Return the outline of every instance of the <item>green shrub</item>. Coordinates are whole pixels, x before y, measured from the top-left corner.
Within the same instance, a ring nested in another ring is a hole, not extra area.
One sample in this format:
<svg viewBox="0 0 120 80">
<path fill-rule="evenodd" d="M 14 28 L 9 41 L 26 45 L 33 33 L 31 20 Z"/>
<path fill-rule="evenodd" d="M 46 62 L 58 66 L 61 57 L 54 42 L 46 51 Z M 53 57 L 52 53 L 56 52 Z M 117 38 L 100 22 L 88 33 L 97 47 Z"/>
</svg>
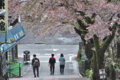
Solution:
<svg viewBox="0 0 120 80">
<path fill-rule="evenodd" d="M 80 56 L 81 54 L 81 50 L 78 50 L 77 55 Z"/>
<path fill-rule="evenodd" d="M 77 61 L 80 66 L 81 63 L 81 59 L 79 58 L 77 58 Z"/>
<path fill-rule="evenodd" d="M 79 59 L 78 57 L 77 60 L 80 64 L 81 60 L 80 57 Z"/>
<path fill-rule="evenodd" d="M 13 62 L 6 60 L 6 63 L 10 65 L 14 63 L 15 62 Z"/>
<path fill-rule="evenodd" d="M 89 77 L 90 73 L 90 69 L 87 69 L 86 72 L 86 77 Z"/>
</svg>

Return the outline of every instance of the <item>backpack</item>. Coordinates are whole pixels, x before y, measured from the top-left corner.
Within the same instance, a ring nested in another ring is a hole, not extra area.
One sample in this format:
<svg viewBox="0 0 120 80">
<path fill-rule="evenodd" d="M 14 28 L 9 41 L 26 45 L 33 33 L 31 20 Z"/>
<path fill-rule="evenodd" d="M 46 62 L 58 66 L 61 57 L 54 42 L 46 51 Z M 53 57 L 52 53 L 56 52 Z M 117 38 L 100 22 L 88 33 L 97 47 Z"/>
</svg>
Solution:
<svg viewBox="0 0 120 80">
<path fill-rule="evenodd" d="M 37 60 L 39 59 L 35 59 L 33 65 L 39 67 L 40 65 L 39 61 Z"/>
</svg>

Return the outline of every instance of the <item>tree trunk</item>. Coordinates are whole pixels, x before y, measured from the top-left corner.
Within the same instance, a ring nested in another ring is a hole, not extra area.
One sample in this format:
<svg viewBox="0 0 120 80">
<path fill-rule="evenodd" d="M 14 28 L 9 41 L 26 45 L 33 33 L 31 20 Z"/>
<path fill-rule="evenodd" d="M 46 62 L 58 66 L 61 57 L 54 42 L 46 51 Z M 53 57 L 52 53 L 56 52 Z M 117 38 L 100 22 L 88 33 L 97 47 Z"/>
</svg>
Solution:
<svg viewBox="0 0 120 80">
<path fill-rule="evenodd" d="M 85 44 L 85 52 L 88 59 L 88 60 L 92 60 L 91 59 L 93 55 L 93 51 L 91 50 L 92 46 L 89 45 L 91 44 Z"/>
<path fill-rule="evenodd" d="M 112 64 L 111 64 L 109 68 L 109 76 L 110 80 L 116 80 L 116 75 L 115 70 Z"/>
<path fill-rule="evenodd" d="M 99 69 L 103 69 L 104 67 L 104 52 L 102 48 L 100 48 L 99 41 L 98 37 L 95 35 L 94 36 L 94 46 L 95 48 L 92 59 L 92 65 L 91 63 L 92 67 L 93 73 L 92 79 L 93 77 L 93 80 L 100 80 Z"/>
<path fill-rule="evenodd" d="M 103 64 L 104 60 L 103 57 L 104 59 L 104 55 L 98 55 L 101 53 L 98 53 L 94 52 L 91 63 L 92 71 L 93 71 L 92 80 L 101 80 L 99 74 L 99 69 L 103 69 L 104 67 L 104 62 Z"/>
<path fill-rule="evenodd" d="M 97 80 L 99 78 L 98 74 L 98 70 L 97 67 L 98 69 L 96 62 L 97 64 L 96 60 L 97 62 L 96 57 L 96 53 L 94 51 L 91 63 L 92 72 L 93 70 L 92 80 Z"/>
</svg>

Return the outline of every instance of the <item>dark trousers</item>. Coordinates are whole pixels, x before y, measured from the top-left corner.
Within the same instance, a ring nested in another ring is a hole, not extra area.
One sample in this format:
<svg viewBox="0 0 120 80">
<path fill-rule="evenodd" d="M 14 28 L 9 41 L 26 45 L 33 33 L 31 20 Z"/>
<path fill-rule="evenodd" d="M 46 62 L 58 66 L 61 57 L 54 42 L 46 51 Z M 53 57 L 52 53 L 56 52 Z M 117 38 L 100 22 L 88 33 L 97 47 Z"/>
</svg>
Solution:
<svg viewBox="0 0 120 80">
<path fill-rule="evenodd" d="M 64 65 L 60 65 L 60 72 L 61 74 L 64 73 L 64 68 L 65 66 Z"/>
<path fill-rule="evenodd" d="M 55 67 L 56 66 L 52 65 L 51 64 L 50 69 L 51 74 L 54 74 L 54 71 Z"/>
<path fill-rule="evenodd" d="M 35 76 L 36 78 L 36 72 L 37 70 L 37 75 L 39 78 L 39 67 L 33 67 L 34 78 Z"/>
</svg>

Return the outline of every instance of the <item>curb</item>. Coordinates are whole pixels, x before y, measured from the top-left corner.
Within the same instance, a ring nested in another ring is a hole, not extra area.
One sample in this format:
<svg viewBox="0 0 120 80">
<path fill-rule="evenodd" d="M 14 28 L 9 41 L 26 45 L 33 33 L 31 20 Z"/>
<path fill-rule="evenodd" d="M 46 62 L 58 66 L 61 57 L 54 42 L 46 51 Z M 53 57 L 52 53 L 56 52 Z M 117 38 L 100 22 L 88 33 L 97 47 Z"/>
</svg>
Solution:
<svg viewBox="0 0 120 80">
<path fill-rule="evenodd" d="M 79 70 L 78 62 L 76 60 L 76 55 L 72 56 L 71 56 L 69 60 L 71 60 L 69 61 L 73 60 L 73 57 L 77 63 L 77 69 Z M 83 78 L 83 77 L 78 70 L 78 75 Z"/>
</svg>

